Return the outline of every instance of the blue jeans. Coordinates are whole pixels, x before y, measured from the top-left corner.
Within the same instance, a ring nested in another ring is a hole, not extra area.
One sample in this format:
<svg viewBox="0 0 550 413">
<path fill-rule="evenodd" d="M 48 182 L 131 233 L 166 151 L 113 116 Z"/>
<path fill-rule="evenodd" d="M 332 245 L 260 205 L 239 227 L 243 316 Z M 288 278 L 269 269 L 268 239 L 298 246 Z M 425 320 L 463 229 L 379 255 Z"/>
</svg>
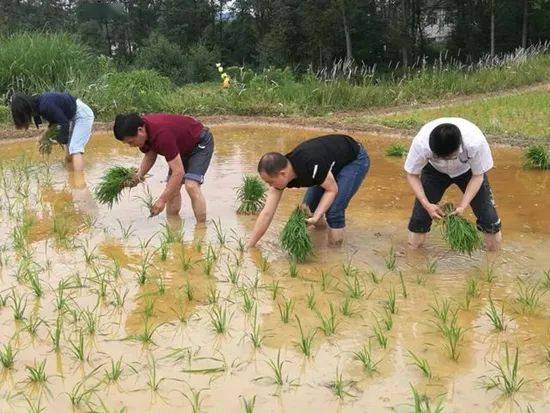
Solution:
<svg viewBox="0 0 550 413">
<path fill-rule="evenodd" d="M 365 149 L 361 146 L 360 150 L 356 159 L 342 168 L 338 175 L 335 177 L 338 187 L 338 192 L 336 197 L 329 209 L 327 210 L 326 215 L 328 226 L 333 229 L 345 228 L 345 211 L 350 201 L 361 185 L 370 167 L 370 160 Z M 324 192 L 324 189 L 320 186 L 315 186 L 309 188 L 306 192 L 303 201 L 313 213 L 316 209 Z"/>
</svg>

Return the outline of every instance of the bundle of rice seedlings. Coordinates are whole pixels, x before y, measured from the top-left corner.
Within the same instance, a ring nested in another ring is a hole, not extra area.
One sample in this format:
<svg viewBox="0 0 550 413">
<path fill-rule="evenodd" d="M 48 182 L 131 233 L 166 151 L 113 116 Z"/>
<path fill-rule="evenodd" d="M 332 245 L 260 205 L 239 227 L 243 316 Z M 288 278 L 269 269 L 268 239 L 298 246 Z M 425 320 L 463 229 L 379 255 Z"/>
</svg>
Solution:
<svg viewBox="0 0 550 413">
<path fill-rule="evenodd" d="M 118 166 L 110 168 L 101 179 L 99 184 L 94 191 L 96 199 L 103 204 L 108 204 L 111 209 L 113 204 L 119 201 L 121 192 L 125 188 L 125 184 L 137 173 L 137 169 Z"/>
<path fill-rule="evenodd" d="M 312 254 L 313 247 L 310 237 L 307 231 L 306 221 L 306 214 L 304 210 L 299 207 L 297 207 L 293 212 L 281 233 L 280 237 L 283 248 L 294 258 L 298 261 L 303 262 Z"/>
<path fill-rule="evenodd" d="M 403 144 L 399 143 L 395 143 L 387 147 L 385 152 L 386 156 L 397 157 L 404 157 L 407 153 L 407 149 Z"/>
<path fill-rule="evenodd" d="M 441 232 L 444 240 L 445 240 L 452 250 L 471 255 L 471 253 L 482 246 L 482 241 L 479 233 L 475 225 L 461 216 L 451 214 L 455 209 L 452 203 L 448 203 L 443 206 L 444 217 L 440 221 Z"/>
<path fill-rule="evenodd" d="M 266 188 L 261 179 L 253 175 L 244 175 L 241 186 L 237 189 L 237 200 L 241 203 L 236 213 L 243 214 L 256 214 L 263 208 L 266 196 Z"/>
<path fill-rule="evenodd" d="M 56 139 L 58 135 L 59 131 L 56 125 L 51 125 L 53 126 L 48 127 L 46 131 L 42 135 L 38 143 L 39 151 L 41 155 L 47 155 L 51 154 L 52 150 L 54 144 L 58 143 Z"/>
<path fill-rule="evenodd" d="M 524 154 L 525 160 L 524 164 L 526 168 L 534 169 L 549 170 L 550 168 L 550 154 L 543 145 L 533 145 L 526 150 Z"/>
</svg>

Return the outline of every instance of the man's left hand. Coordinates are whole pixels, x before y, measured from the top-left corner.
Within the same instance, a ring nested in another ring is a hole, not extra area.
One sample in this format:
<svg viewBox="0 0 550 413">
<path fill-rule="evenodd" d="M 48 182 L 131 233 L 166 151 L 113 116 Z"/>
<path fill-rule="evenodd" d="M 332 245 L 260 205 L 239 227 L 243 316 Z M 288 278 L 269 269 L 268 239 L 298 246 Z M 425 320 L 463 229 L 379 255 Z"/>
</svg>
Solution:
<svg viewBox="0 0 550 413">
<path fill-rule="evenodd" d="M 166 205 L 166 201 L 162 200 L 164 199 L 159 198 L 153 205 L 151 208 L 150 213 L 151 213 L 150 217 L 155 216 L 161 213 L 164 209 Z"/>
<path fill-rule="evenodd" d="M 307 218 L 305 221 L 307 225 L 316 225 L 320 219 L 313 216 L 314 217 Z"/>
<path fill-rule="evenodd" d="M 461 206 L 457 206 L 454 211 L 453 211 L 451 215 L 455 215 L 462 216 L 464 213 L 466 209 L 466 207 Z"/>
</svg>

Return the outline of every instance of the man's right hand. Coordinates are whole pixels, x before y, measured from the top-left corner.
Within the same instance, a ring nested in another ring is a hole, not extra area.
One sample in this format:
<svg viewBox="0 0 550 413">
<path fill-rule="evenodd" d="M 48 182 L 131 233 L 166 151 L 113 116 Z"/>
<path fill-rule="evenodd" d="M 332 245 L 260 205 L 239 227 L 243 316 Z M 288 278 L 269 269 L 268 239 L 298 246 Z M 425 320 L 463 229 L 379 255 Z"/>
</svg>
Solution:
<svg viewBox="0 0 550 413">
<path fill-rule="evenodd" d="M 444 214 L 440 207 L 436 204 L 427 203 L 429 204 L 425 205 L 424 206 L 425 210 L 426 210 L 432 219 L 439 219 L 443 218 Z"/>
<path fill-rule="evenodd" d="M 140 176 L 140 175 L 136 173 L 131 178 L 126 181 L 124 186 L 127 187 L 132 188 L 136 186 L 140 183 L 144 182 L 144 178 Z"/>
</svg>

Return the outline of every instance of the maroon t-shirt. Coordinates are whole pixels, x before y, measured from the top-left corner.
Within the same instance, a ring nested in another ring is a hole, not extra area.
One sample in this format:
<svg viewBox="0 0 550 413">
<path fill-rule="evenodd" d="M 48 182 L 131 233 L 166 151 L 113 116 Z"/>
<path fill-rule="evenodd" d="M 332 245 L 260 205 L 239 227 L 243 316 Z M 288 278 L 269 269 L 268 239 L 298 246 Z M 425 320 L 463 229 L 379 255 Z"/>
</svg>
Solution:
<svg viewBox="0 0 550 413">
<path fill-rule="evenodd" d="M 143 115 L 142 117 L 148 137 L 144 146 L 139 148 L 144 154 L 151 150 L 165 157 L 167 161 L 172 161 L 179 153 L 182 158 L 192 152 L 199 142 L 201 133 L 203 129 L 203 124 L 191 117 L 187 116 L 162 113 Z"/>
</svg>

